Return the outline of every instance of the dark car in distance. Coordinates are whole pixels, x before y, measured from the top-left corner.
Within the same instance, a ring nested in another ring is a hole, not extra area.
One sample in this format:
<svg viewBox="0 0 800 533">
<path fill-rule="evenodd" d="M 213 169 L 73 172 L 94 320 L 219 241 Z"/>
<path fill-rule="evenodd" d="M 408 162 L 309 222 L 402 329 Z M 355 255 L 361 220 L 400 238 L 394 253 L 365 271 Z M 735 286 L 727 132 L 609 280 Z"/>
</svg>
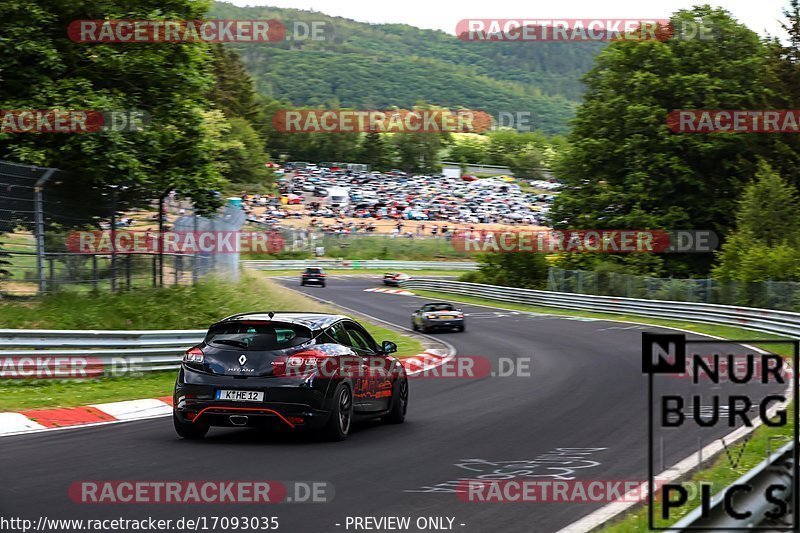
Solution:
<svg viewBox="0 0 800 533">
<path fill-rule="evenodd" d="M 202 439 L 212 426 L 239 427 L 265 426 L 297 430 L 306 429 L 319 431 L 327 440 L 344 440 L 349 433 L 353 423 L 359 420 L 381 418 L 388 423 L 403 423 L 408 403 L 408 379 L 404 368 L 393 354 L 397 349 L 396 343 L 385 341 L 379 345 L 361 325 L 346 316 L 317 313 L 254 312 L 230 316 L 212 325 L 201 343 L 185 353 L 174 388 L 173 417 L 176 432 L 185 439 Z"/>
<path fill-rule="evenodd" d="M 301 275 L 301 286 L 310 285 L 320 285 L 321 287 L 325 287 L 326 283 L 324 270 L 320 267 L 307 267 Z"/>
</svg>

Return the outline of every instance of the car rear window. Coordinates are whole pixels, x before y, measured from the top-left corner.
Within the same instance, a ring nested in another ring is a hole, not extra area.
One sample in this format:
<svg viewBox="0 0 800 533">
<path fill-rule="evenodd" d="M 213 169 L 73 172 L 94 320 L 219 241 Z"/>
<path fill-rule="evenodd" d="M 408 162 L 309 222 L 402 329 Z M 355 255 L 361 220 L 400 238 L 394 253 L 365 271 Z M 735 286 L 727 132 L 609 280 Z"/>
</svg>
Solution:
<svg viewBox="0 0 800 533">
<path fill-rule="evenodd" d="M 322 269 L 320 268 L 306 268 L 305 273 L 310 274 L 320 274 L 322 273 Z"/>
<path fill-rule="evenodd" d="M 431 311 L 452 311 L 456 309 L 451 305 L 449 304 L 437 304 L 435 305 L 430 305 L 428 310 Z"/>
<path fill-rule="evenodd" d="M 304 326 L 294 324 L 271 322 L 233 322 L 214 326 L 207 335 L 205 343 L 220 347 L 232 347 L 236 349 L 257 351 L 278 350 L 297 346 L 309 341 L 312 337 L 311 330 Z"/>
</svg>

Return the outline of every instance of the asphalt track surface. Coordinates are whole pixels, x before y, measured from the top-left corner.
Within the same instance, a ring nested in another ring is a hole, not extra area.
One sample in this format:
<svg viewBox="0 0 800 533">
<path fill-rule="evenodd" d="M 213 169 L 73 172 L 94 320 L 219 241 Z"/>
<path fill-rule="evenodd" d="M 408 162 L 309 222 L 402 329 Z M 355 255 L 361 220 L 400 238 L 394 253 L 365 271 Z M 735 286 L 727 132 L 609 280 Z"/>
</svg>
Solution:
<svg viewBox="0 0 800 533">
<path fill-rule="evenodd" d="M 466 304 L 467 332 L 435 334 L 456 348 L 459 356 L 485 356 L 497 372 L 500 359 L 530 358 L 530 376 L 416 379 L 411 382 L 409 414 L 404 425 L 395 426 L 371 423 L 358 427 L 344 443 L 323 443 L 302 435 L 279 435 L 244 429 L 212 429 L 205 441 L 183 441 L 176 437 L 169 417 L 103 426 L 0 438 L 0 515 L 27 518 L 177 518 L 205 516 L 277 516 L 282 532 L 356 531 L 346 527 L 347 517 L 411 517 L 411 531 L 419 531 L 413 522 L 419 517 L 453 517 L 453 530 L 473 533 L 557 531 L 605 504 L 601 503 L 480 503 L 461 501 L 453 491 L 457 481 L 489 474 L 514 479 L 646 480 L 647 467 L 647 388 L 641 360 L 641 331 L 651 328 L 613 322 L 496 311 Z M 330 503 L 265 505 L 79 504 L 68 499 L 69 485 L 81 480 L 248 480 L 325 481 L 334 487 L 335 495 Z M 376 278 L 332 276 L 327 288 L 300 287 L 295 279 L 282 280 L 287 286 L 408 328 L 411 313 L 424 302 L 420 298 L 364 291 L 379 284 Z M 687 427 L 667 434 L 664 447 L 664 465 L 671 465 L 695 452 L 697 447 L 732 431 L 726 425 L 700 431 Z M 687 392 L 690 380 L 664 378 L 664 390 Z M 784 388 L 773 384 L 747 390 L 755 398 Z M 728 394 L 731 384 L 713 385 L 714 392 Z"/>
</svg>

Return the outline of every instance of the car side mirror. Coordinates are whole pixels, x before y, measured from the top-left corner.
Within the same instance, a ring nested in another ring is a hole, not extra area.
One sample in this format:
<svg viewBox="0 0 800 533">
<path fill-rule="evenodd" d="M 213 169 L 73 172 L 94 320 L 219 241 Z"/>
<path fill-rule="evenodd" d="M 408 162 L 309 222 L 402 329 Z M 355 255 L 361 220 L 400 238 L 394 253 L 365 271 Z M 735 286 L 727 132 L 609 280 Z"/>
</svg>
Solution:
<svg viewBox="0 0 800 533">
<path fill-rule="evenodd" d="M 381 347 L 382 353 L 385 354 L 389 354 L 397 352 L 398 347 L 397 347 L 396 343 L 389 341 L 383 341 Z"/>
</svg>

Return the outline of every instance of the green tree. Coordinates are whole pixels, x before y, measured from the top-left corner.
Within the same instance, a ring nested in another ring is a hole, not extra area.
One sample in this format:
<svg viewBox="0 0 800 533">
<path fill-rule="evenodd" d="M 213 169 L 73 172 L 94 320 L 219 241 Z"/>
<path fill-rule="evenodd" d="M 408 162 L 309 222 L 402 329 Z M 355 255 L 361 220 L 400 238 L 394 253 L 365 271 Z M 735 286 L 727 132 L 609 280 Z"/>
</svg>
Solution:
<svg viewBox="0 0 800 533">
<path fill-rule="evenodd" d="M 217 44 L 212 48 L 213 58 L 214 85 L 210 93 L 210 97 L 216 107 L 224 112 L 227 117 L 237 116 L 251 120 L 257 117 L 260 110 L 254 87 L 253 81 L 235 50 Z"/>
<path fill-rule="evenodd" d="M 575 120 L 569 148 L 557 163 L 556 174 L 568 184 L 554 205 L 553 219 L 566 228 L 679 229 L 711 229 L 723 237 L 734 223 L 735 205 L 745 183 L 754 175 L 759 154 L 757 135 L 677 134 L 667 129 L 667 113 L 674 109 L 763 109 L 771 91 L 765 86 L 767 49 L 756 34 L 732 18 L 726 11 L 705 6 L 674 14 L 671 22 L 681 28 L 684 21 L 711 31 L 712 39 L 673 38 L 665 41 L 616 41 L 598 55 L 595 67 L 586 75 L 587 94 Z M 668 272 L 675 275 L 708 272 L 712 258 L 698 254 L 672 255 L 663 257 Z"/>
<path fill-rule="evenodd" d="M 508 165 L 512 173 L 518 178 L 531 179 L 540 179 L 542 175 L 541 171 L 543 164 L 543 158 L 541 153 L 533 147 L 529 147 L 518 153 L 508 157 Z"/>
<path fill-rule="evenodd" d="M 736 212 L 737 230 L 731 235 L 718 254 L 719 263 L 714 270 L 714 276 L 720 279 L 741 281 L 788 280 L 795 281 L 800 279 L 800 201 L 796 189 L 763 162 L 759 167 L 755 181 L 747 186 L 739 202 Z"/>
<path fill-rule="evenodd" d="M 0 134 L 0 158 L 22 163 L 62 168 L 69 176 L 48 189 L 49 199 L 58 199 L 76 225 L 109 215 L 109 185 L 118 185 L 117 204 L 120 209 L 146 205 L 149 200 L 173 189 L 188 197 L 202 197 L 204 206 L 214 207 L 207 191 L 220 187 L 222 180 L 209 156 L 207 141 L 204 137 L 203 111 L 210 106 L 206 96 L 212 83 L 209 47 L 197 43 L 183 46 L 172 44 L 81 44 L 70 41 L 65 30 L 74 20 L 107 18 L 154 19 L 202 19 L 209 3 L 189 0 L 154 1 L 102 0 L 8 0 L 0 3 L 4 39 L 0 39 L 0 99 L 5 109 L 141 110 L 151 115 L 150 125 L 137 132 L 107 131 L 77 135 Z"/>
<path fill-rule="evenodd" d="M 453 135 L 453 141 L 448 150 L 447 157 L 448 161 L 462 162 L 476 164 L 489 164 L 487 148 L 488 146 L 488 139 L 486 136 L 472 133 L 460 133 Z"/>
<path fill-rule="evenodd" d="M 495 253 L 483 254 L 478 257 L 479 268 L 477 272 L 470 273 L 461 279 L 472 282 L 535 289 L 541 289 L 545 287 L 548 273 L 548 265 L 545 254 L 526 252 L 512 252 L 510 253 Z"/>
<path fill-rule="evenodd" d="M 374 131 L 370 131 L 363 136 L 358 154 L 358 161 L 370 165 L 375 169 L 380 170 L 387 170 L 391 163 L 391 155 L 380 133 Z"/>
</svg>

